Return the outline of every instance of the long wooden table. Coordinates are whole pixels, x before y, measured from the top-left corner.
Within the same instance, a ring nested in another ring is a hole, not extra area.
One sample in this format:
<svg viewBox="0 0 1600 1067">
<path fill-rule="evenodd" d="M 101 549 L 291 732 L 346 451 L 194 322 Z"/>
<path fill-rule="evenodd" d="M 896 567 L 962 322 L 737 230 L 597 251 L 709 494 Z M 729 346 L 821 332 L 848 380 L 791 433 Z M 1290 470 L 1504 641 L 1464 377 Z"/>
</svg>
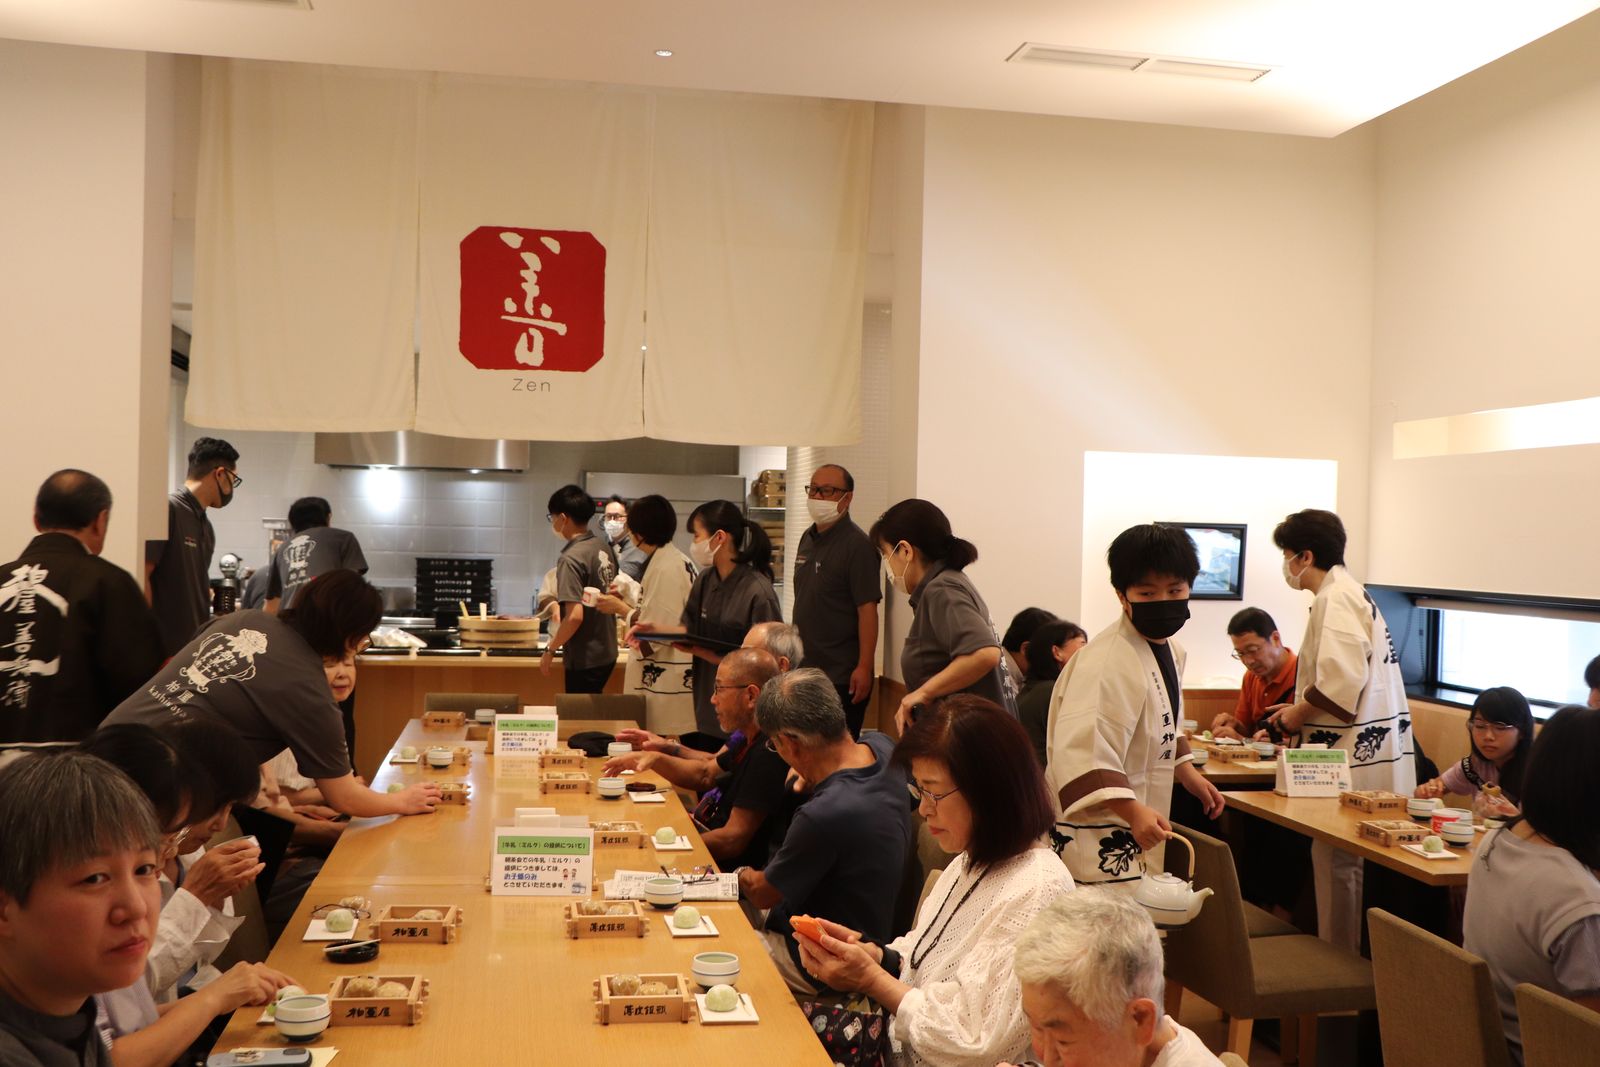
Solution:
<svg viewBox="0 0 1600 1067">
<path fill-rule="evenodd" d="M 1220 789 L 1236 788 L 1267 787 L 1274 785 L 1276 763 L 1269 761 L 1224 762 L 1212 759 L 1199 768 L 1202 774 Z"/>
<path fill-rule="evenodd" d="M 338 1067 L 384 1064 L 622 1063 L 687 1064 L 767 1060 L 807 1067 L 826 1067 L 829 1060 L 737 903 L 697 903 L 721 932 L 717 938 L 674 939 L 656 914 L 644 939 L 568 940 L 562 926 L 562 898 L 492 896 L 485 890 L 493 828 L 513 824 L 516 806 L 546 806 L 600 820 L 637 819 L 647 831 L 670 825 L 691 839 L 693 851 L 657 853 L 654 848 L 596 850 L 596 881 L 620 869 L 653 869 L 661 865 L 682 870 L 711 861 L 681 802 L 668 790 L 665 804 L 644 805 L 587 794 L 540 795 L 521 780 L 496 779 L 482 742 L 463 742 L 464 730 L 425 730 L 413 719 L 395 746 L 464 743 L 475 749 L 467 768 L 442 771 L 385 763 L 373 785 L 380 791 L 393 781 L 465 781 L 473 791 L 467 806 L 441 805 L 433 815 L 355 821 L 347 829 L 266 962 L 313 991 L 325 990 L 340 974 L 418 974 L 431 981 L 430 997 L 423 1022 L 416 1026 L 332 1026 L 312 1044 L 339 1047 Z M 592 983 L 604 973 L 689 972 L 693 954 L 713 950 L 736 952 L 741 962 L 740 991 L 749 994 L 761 1019 L 755 1026 L 652 1023 L 600 1025 L 595 1019 Z M 314 908 L 359 893 L 376 905 L 459 905 L 464 917 L 461 938 L 452 945 L 385 944 L 377 961 L 350 966 L 326 963 L 319 943 L 299 940 Z M 286 1045 L 273 1027 L 256 1025 L 259 1010 L 237 1012 L 215 1048 Z M 590 759 L 589 771 L 596 776 L 603 760 Z"/>
<path fill-rule="evenodd" d="M 1397 872 L 1425 885 L 1439 887 L 1466 884 L 1473 856 L 1484 835 L 1478 833 L 1467 850 L 1447 845 L 1453 857 L 1445 860 L 1426 860 L 1398 846 L 1386 847 L 1358 835 L 1358 824 L 1367 819 L 1392 817 L 1406 819 L 1406 815 L 1390 816 L 1370 815 L 1342 805 L 1337 798 L 1288 798 L 1271 791 L 1240 791 L 1223 794 L 1229 807 L 1270 821 Z"/>
</svg>

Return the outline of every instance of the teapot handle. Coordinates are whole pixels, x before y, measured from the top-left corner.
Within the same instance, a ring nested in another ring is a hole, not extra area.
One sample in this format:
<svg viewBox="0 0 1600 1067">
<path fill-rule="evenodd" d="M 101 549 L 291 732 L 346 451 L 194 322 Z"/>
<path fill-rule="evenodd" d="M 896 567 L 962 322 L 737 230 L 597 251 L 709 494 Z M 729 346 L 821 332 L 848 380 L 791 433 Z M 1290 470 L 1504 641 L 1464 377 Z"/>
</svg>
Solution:
<svg viewBox="0 0 1600 1067">
<path fill-rule="evenodd" d="M 1192 882 L 1194 877 L 1195 859 L 1195 853 L 1192 843 L 1183 835 L 1176 833 L 1171 833 L 1167 839 L 1167 844 L 1180 843 L 1188 852 L 1188 865 L 1186 880 Z"/>
</svg>

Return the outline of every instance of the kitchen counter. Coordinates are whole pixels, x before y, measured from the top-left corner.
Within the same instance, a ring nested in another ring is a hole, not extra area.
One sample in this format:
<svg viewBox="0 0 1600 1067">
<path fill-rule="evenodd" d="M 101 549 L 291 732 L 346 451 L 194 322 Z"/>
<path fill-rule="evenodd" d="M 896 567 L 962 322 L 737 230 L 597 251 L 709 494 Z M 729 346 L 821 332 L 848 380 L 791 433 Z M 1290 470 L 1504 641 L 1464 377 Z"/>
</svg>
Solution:
<svg viewBox="0 0 1600 1067">
<path fill-rule="evenodd" d="M 564 690 L 561 655 L 556 653 L 549 675 L 539 672 L 540 654 L 532 650 L 497 650 L 490 655 L 480 650 L 420 650 L 416 653 L 370 650 L 358 657 L 355 715 L 356 721 L 356 771 L 371 779 L 391 742 L 411 719 L 421 717 L 427 693 L 442 692 L 516 693 L 521 705 L 554 706 L 556 693 Z M 603 692 L 620 695 L 629 651 L 620 649 L 618 662 Z"/>
</svg>

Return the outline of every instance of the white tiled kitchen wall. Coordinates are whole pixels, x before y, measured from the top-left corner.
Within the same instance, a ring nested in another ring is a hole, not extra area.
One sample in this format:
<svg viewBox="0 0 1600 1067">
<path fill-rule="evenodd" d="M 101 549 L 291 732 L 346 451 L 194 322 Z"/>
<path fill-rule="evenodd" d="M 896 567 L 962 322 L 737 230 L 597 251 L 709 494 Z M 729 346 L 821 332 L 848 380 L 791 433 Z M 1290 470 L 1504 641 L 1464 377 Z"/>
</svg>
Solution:
<svg viewBox="0 0 1600 1067">
<path fill-rule="evenodd" d="M 313 434 L 209 430 L 181 424 L 181 436 L 175 434 L 173 485 L 181 484 L 183 459 L 197 436 L 224 437 L 240 452 L 238 470 L 244 480 L 231 506 L 209 512 L 218 539 L 211 572 L 220 577 L 215 561 L 228 551 L 240 556 L 248 568 L 264 564 L 267 548 L 263 518 L 284 518 L 294 499 L 311 494 L 328 499 L 333 511 L 333 524 L 357 534 L 369 563 L 369 579 L 379 586 L 413 587 L 417 555 L 492 557 L 497 610 L 515 612 L 529 611 L 535 589 L 561 549 L 545 518 L 549 494 L 565 483 L 581 484 L 584 471 L 678 474 L 738 474 L 741 467 L 740 448 L 642 440 L 588 443 L 532 443 L 529 470 L 513 474 L 330 468 L 313 462 Z M 182 411 L 184 383 L 175 373 L 173 410 Z"/>
</svg>

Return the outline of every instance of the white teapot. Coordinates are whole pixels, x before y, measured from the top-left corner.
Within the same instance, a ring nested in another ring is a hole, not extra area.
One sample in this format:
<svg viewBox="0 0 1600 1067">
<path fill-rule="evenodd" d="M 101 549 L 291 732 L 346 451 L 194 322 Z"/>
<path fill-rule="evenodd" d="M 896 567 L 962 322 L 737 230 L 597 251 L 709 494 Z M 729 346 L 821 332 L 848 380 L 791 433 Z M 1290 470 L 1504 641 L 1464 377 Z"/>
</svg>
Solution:
<svg viewBox="0 0 1600 1067">
<path fill-rule="evenodd" d="M 1168 844 L 1181 843 L 1189 852 L 1189 871 L 1187 880 L 1171 873 L 1146 871 L 1135 888 L 1134 899 L 1147 910 L 1158 928 L 1174 928 L 1184 926 L 1198 915 L 1205 899 L 1214 892 L 1209 888 L 1194 889 L 1192 883 L 1194 868 L 1194 852 L 1192 844 L 1182 836 L 1175 834 L 1168 838 Z"/>
</svg>

